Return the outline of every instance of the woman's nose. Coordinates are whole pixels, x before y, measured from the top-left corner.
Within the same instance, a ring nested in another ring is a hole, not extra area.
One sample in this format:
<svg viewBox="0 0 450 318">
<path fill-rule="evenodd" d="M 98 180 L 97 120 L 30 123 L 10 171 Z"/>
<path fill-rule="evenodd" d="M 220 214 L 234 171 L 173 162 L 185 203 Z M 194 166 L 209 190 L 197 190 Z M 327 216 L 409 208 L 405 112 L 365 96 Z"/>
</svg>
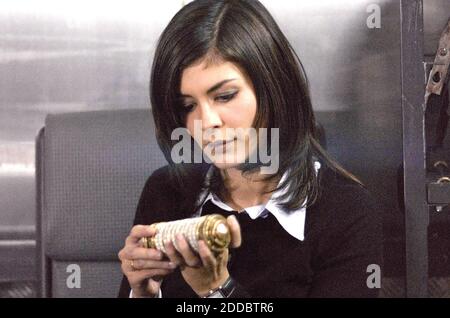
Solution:
<svg viewBox="0 0 450 318">
<path fill-rule="evenodd" d="M 216 128 L 221 126 L 222 122 L 219 113 L 212 106 L 207 103 L 205 103 L 201 105 L 201 112 L 202 130 L 206 130 L 210 128 Z"/>
</svg>

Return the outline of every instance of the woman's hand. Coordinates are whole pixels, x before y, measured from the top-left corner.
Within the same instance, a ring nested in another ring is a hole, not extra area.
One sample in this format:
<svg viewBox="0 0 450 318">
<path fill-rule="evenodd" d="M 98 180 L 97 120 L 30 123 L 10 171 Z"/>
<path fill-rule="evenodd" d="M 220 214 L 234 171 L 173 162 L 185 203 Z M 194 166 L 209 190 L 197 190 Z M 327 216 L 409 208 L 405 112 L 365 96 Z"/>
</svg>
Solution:
<svg viewBox="0 0 450 318">
<path fill-rule="evenodd" d="M 151 237 L 155 235 L 155 229 L 149 226 L 137 225 L 132 228 L 129 235 L 126 239 L 124 248 L 119 252 L 118 256 L 121 262 L 121 268 L 123 273 L 127 278 L 133 293 L 133 297 L 155 297 L 158 295 L 162 278 L 163 277 L 173 272 L 177 265 L 163 259 L 164 257 L 163 253 L 155 249 L 150 249 L 144 248 L 140 242 L 141 237 Z"/>
<path fill-rule="evenodd" d="M 222 254 L 215 257 L 204 241 L 199 241 L 199 253 L 197 254 L 192 250 L 184 236 L 180 235 L 176 237 L 178 250 L 175 249 L 174 245 L 170 242 L 165 243 L 165 247 L 167 256 L 171 261 L 179 266 L 183 277 L 189 286 L 200 296 L 206 296 L 210 290 L 217 288 L 223 284 L 228 279 L 229 275 L 227 266 L 229 253 L 227 248 Z M 235 248 L 241 246 L 241 236 L 240 227 L 235 216 L 229 216 L 227 219 L 231 234 L 231 246 Z"/>
</svg>

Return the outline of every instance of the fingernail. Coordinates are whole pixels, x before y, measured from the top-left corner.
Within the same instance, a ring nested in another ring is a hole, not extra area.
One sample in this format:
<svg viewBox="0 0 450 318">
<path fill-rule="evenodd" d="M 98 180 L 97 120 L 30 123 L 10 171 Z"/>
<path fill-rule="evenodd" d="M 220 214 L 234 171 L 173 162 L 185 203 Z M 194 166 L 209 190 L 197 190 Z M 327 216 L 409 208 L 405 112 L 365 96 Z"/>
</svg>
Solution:
<svg viewBox="0 0 450 318">
<path fill-rule="evenodd" d="M 175 269 L 177 266 L 175 263 L 171 262 L 168 263 L 169 268 Z"/>
</svg>

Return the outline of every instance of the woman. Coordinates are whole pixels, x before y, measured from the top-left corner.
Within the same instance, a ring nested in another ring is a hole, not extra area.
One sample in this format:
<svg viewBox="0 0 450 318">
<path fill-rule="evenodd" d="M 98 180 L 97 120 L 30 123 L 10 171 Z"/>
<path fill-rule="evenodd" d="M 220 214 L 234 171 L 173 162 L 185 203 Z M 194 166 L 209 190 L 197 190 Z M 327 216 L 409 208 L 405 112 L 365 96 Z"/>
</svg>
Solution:
<svg viewBox="0 0 450 318">
<path fill-rule="evenodd" d="M 170 165 L 157 170 L 149 177 L 141 196 L 132 230 L 119 254 L 124 275 L 120 296 L 147 297 L 374 297 L 378 290 L 369 288 L 367 268 L 372 264 L 381 265 L 381 227 L 376 205 L 359 181 L 330 158 L 317 141 L 314 118 L 306 76 L 297 56 L 274 20 L 262 4 L 255 0 L 197 0 L 189 4 L 177 13 L 161 36 L 156 50 L 152 72 L 150 92 L 158 142 Z M 216 258 L 203 242 L 199 242 L 199 253 L 194 253 L 183 236 L 177 237 L 177 250 L 171 242 L 165 245 L 166 253 L 141 247 L 140 238 L 156 234 L 147 225 L 157 222 L 181 219 L 218 212 L 226 216 L 232 235 L 231 249 Z M 185 127 L 195 142 L 184 163 L 175 163 L 173 150 L 180 140 L 172 140 L 172 132 Z M 196 149 L 203 151 L 203 163 L 198 163 Z M 270 162 L 265 161 L 264 154 L 270 154 Z"/>
</svg>

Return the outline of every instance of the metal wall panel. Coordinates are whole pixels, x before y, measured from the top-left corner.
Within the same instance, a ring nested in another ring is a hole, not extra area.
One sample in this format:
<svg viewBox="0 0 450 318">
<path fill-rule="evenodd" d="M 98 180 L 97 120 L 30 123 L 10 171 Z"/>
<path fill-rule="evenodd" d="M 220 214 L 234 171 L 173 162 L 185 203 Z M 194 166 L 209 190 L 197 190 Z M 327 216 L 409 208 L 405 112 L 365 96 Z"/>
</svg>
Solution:
<svg viewBox="0 0 450 318">
<path fill-rule="evenodd" d="M 29 264 L 34 257 L 34 244 L 27 244 L 29 260 L 18 259 L 25 253 L 18 253 L 16 260 L 10 257 L 16 245 L 6 244 L 7 240 L 22 240 L 22 245 L 34 238 L 35 226 L 35 177 L 34 158 L 35 138 L 48 113 L 100 110 L 105 109 L 149 108 L 147 88 L 152 56 L 158 37 L 171 18 L 182 6 L 182 0 L 155 1 L 55 0 L 1 0 L 0 5 L 0 237 L 4 244 L 0 244 L 0 281 L 26 279 L 35 276 L 32 266 L 26 271 L 16 271 L 14 263 Z"/>
</svg>

